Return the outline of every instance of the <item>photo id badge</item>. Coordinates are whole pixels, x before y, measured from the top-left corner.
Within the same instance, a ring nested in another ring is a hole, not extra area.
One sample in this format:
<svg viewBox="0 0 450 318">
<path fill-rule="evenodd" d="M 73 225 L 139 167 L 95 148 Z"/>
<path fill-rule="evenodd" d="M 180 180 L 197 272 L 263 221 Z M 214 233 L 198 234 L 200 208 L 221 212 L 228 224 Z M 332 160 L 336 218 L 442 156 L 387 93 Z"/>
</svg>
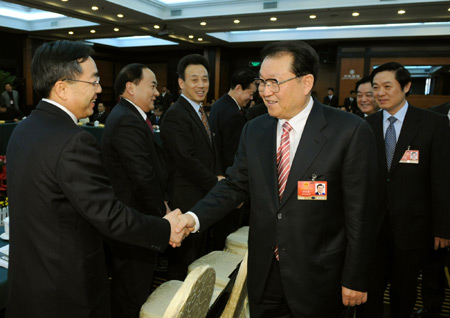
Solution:
<svg viewBox="0 0 450 318">
<path fill-rule="evenodd" d="M 400 161 L 400 163 L 404 163 L 417 164 L 419 163 L 419 151 L 417 150 L 406 150 L 402 157 Z"/>
<path fill-rule="evenodd" d="M 325 181 L 298 181 L 298 200 L 327 200 L 327 182 Z"/>
</svg>

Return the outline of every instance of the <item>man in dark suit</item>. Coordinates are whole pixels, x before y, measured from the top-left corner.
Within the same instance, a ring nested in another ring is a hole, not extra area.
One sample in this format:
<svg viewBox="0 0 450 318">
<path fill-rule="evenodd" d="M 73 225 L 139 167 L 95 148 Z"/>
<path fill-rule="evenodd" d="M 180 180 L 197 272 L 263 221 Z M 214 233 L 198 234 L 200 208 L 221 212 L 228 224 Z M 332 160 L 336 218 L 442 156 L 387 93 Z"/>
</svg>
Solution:
<svg viewBox="0 0 450 318">
<path fill-rule="evenodd" d="M 334 88 L 330 87 L 329 86 L 327 93 L 327 97 L 326 95 L 323 101 L 323 104 L 326 105 L 337 108 L 339 105 L 338 98 L 334 93 Z"/>
<path fill-rule="evenodd" d="M 416 300 L 417 280 L 422 262 L 430 246 L 436 249 L 449 246 L 450 230 L 450 201 L 448 201 L 450 172 L 450 135 L 448 119 L 443 116 L 409 105 L 406 98 L 411 87 L 411 75 L 400 63 L 390 62 L 380 66 L 371 73 L 373 90 L 378 103 L 383 110 L 366 118 L 374 132 L 377 144 L 378 156 L 378 164 L 379 214 L 384 218 L 377 241 L 376 261 L 371 272 L 370 299 L 361 309 L 360 317 L 383 317 L 383 294 L 388 281 L 390 282 L 390 307 L 391 317 L 402 318 L 410 318 Z M 413 160 L 413 152 L 417 153 L 418 160 Z"/>
<path fill-rule="evenodd" d="M 19 93 L 15 90 L 12 89 L 12 87 L 11 83 L 6 83 L 5 86 L 5 90 L 1 95 L 1 99 L 0 104 L 4 105 L 8 107 L 13 107 L 20 111 L 19 100 Z"/>
<path fill-rule="evenodd" d="M 232 166 L 239 143 L 242 130 L 246 121 L 245 115 L 243 113 L 243 108 L 251 101 L 256 90 L 255 79 L 256 75 L 250 69 L 242 69 L 235 72 L 232 76 L 230 82 L 230 90 L 214 103 L 210 113 L 209 120 L 211 124 L 211 130 L 213 133 L 221 171 L 225 172 L 228 167 Z M 241 224 L 243 210 L 240 208 L 217 223 L 211 229 L 213 236 L 212 249 L 216 250 L 220 250 L 224 249 L 226 237 L 231 233 L 237 230 Z"/>
<path fill-rule="evenodd" d="M 97 121 L 102 124 L 105 124 L 106 120 L 108 116 L 108 112 L 107 112 L 105 107 L 103 103 L 101 101 L 97 106 L 98 112 L 93 114 L 91 118 L 91 122 L 93 122 Z"/>
<path fill-rule="evenodd" d="M 354 109 L 357 108 L 356 103 L 356 91 L 351 89 L 349 97 L 345 98 L 343 107 L 344 107 L 346 111 L 351 112 L 353 112 Z"/>
<path fill-rule="evenodd" d="M 179 228 L 187 227 L 203 230 L 232 210 L 237 204 L 249 198 L 251 203 L 249 240 L 248 245 L 248 288 L 251 317 L 284 317 L 335 318 L 343 314 L 344 306 L 355 306 L 366 301 L 367 278 L 375 241 L 377 222 L 371 196 L 375 183 L 376 166 L 372 158 L 376 155 L 374 138 L 369 126 L 361 118 L 320 104 L 311 98 L 311 90 L 318 73 L 319 58 L 314 49 L 304 42 L 294 41 L 283 41 L 270 44 L 262 51 L 263 60 L 260 71 L 259 91 L 269 111 L 269 115 L 263 115 L 248 122 L 243 130 L 240 144 L 233 166 L 227 170 L 226 178 L 218 183 L 212 191 L 181 218 Z M 315 200 L 313 183 L 327 183 L 327 200 Z"/>
<path fill-rule="evenodd" d="M 202 55 L 192 54 L 182 58 L 178 65 L 177 72 L 179 77 L 178 81 L 182 94 L 174 104 L 167 110 L 161 129 L 161 139 L 169 155 L 172 170 L 169 182 L 169 194 L 171 199 L 170 203 L 171 207 L 183 210 L 188 210 L 199 200 L 222 178 L 217 161 L 214 143 L 207 118 L 202 105 L 209 89 L 208 62 Z M 172 250 L 169 257 L 169 278 L 183 280 L 187 273 L 187 266 L 205 251 L 206 237 L 202 234 L 198 234 L 187 239 L 180 249 Z"/>
<path fill-rule="evenodd" d="M 142 214 L 117 200 L 102 164 L 101 156 L 96 139 L 77 125 L 77 119 L 92 115 L 96 97 L 101 91 L 96 64 L 91 57 L 92 48 L 80 42 L 58 41 L 44 44 L 37 49 L 32 62 L 31 71 L 34 89 L 43 98 L 28 118 L 18 124 L 11 137 L 7 151 L 8 190 L 11 222 L 10 239 L 10 258 L 8 275 L 9 295 L 6 316 L 13 318 L 31 317 L 42 318 L 74 317 L 72 318 L 110 317 L 110 303 L 109 284 L 103 247 L 104 236 L 160 252 L 164 250 L 170 238 L 173 244 L 179 241 L 171 227 L 176 228 L 177 214 L 165 215 L 166 219 Z"/>
<path fill-rule="evenodd" d="M 152 111 L 154 100 L 159 94 L 155 75 L 149 68 L 142 64 L 134 63 L 126 66 L 119 72 L 114 85 L 116 93 L 121 98 L 108 117 L 103 135 L 101 148 L 104 162 L 114 190 L 119 200 L 144 214 L 162 217 L 169 211 L 164 201 L 168 199 L 165 194 L 167 179 L 162 149 L 156 141 L 150 128 L 146 113 Z M 111 288 L 112 298 L 112 316 L 119 318 L 135 318 L 139 316 L 140 308 L 147 298 L 151 290 L 154 269 L 157 256 L 157 252 L 113 240 L 108 241 L 111 250 L 112 280 Z"/>
</svg>

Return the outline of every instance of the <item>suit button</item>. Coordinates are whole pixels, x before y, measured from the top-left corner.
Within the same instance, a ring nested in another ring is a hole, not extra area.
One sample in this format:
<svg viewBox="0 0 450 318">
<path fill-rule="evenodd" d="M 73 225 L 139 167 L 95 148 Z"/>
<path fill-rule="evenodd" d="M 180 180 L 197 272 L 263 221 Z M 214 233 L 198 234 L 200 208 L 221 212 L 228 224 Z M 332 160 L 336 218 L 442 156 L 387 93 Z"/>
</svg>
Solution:
<svg viewBox="0 0 450 318">
<path fill-rule="evenodd" d="M 280 221 L 282 219 L 282 215 L 283 214 L 279 213 L 278 212 L 277 217 Z"/>
</svg>

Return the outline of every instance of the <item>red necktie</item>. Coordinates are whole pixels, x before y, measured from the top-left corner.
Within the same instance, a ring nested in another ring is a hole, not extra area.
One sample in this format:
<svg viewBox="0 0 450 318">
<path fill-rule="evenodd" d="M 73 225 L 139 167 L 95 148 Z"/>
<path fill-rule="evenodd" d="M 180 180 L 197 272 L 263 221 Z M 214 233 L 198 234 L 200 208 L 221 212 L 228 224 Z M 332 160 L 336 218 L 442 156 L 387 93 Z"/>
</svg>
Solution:
<svg viewBox="0 0 450 318">
<path fill-rule="evenodd" d="M 289 136 L 290 132 L 293 128 L 288 122 L 285 122 L 282 127 L 283 130 L 282 133 L 280 145 L 278 149 L 277 156 L 278 187 L 279 199 L 281 201 L 283 195 L 290 170 L 290 140 Z M 275 256 L 277 261 L 279 261 L 278 243 L 276 245 L 274 251 Z"/>
<path fill-rule="evenodd" d="M 153 127 L 151 122 L 148 118 L 147 116 L 146 121 L 146 122 L 150 129 L 153 134 Z"/>
<path fill-rule="evenodd" d="M 277 152 L 278 180 L 279 198 L 281 202 L 281 200 L 283 195 L 290 170 L 290 145 L 289 132 L 293 129 L 291 125 L 287 122 L 285 122 L 282 127 L 283 131 L 282 133 L 280 145 Z"/>
</svg>

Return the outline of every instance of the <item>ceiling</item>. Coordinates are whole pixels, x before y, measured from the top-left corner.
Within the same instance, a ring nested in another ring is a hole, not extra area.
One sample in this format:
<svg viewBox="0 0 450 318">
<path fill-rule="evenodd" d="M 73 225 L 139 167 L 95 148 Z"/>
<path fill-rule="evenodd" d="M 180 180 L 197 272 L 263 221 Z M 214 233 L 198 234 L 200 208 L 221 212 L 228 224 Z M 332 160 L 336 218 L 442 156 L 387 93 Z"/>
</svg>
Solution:
<svg viewBox="0 0 450 318">
<path fill-rule="evenodd" d="M 18 30 L 16 18 L 0 16 L 0 30 L 47 39 L 97 40 L 107 38 L 115 38 L 114 46 L 120 46 L 123 37 L 136 36 L 151 36 L 156 39 L 171 41 L 175 48 L 185 48 L 218 45 L 228 47 L 242 46 L 251 43 L 270 41 L 281 39 L 326 40 L 365 38 L 421 36 L 425 37 L 434 36 L 450 37 L 450 1 L 386 0 L 204 0 L 187 1 L 173 4 L 157 0 L 9 0 L 3 2 L 61 14 L 66 17 L 44 19 L 36 22 L 22 21 L 25 30 Z M 250 33 L 240 33 L 235 31 L 254 31 Z M 405 14 L 398 14 L 398 10 L 405 10 Z M 95 5 L 99 9 L 94 11 L 91 7 Z M 351 16 L 355 12 L 359 12 L 359 16 Z M 316 19 L 311 19 L 309 15 L 315 15 Z M 136 42 L 130 46 L 141 46 Z M 233 23 L 237 18 L 241 23 Z M 206 21 L 205 27 L 199 24 Z M 274 16 L 277 21 L 270 21 Z M 158 46 L 166 46 L 160 42 Z M 74 25 L 81 22 L 81 26 Z M 155 25 L 161 27 L 156 30 Z"/>
</svg>

